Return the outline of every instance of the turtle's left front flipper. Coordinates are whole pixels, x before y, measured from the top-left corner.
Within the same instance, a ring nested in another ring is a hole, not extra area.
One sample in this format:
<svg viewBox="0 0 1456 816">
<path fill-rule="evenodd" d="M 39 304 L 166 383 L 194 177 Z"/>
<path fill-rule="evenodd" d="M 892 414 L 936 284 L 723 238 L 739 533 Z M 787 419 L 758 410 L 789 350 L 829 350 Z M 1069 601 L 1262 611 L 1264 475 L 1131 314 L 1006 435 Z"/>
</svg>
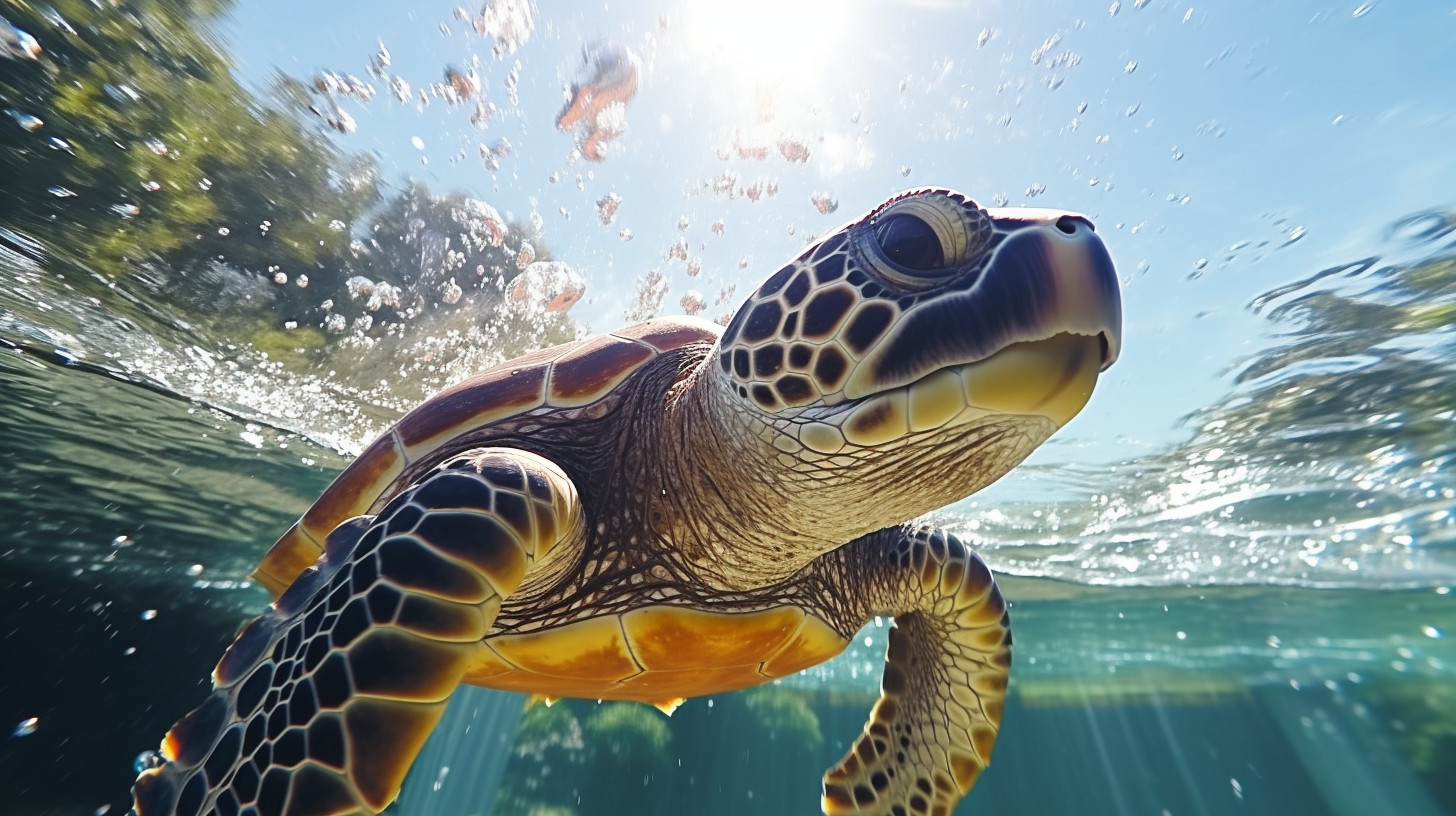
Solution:
<svg viewBox="0 0 1456 816">
<path fill-rule="evenodd" d="M 853 542 L 841 550 L 839 566 L 851 586 L 863 585 L 870 613 L 894 616 L 880 697 L 862 734 L 842 761 L 824 775 L 823 811 L 828 814 L 852 813 L 879 816 L 949 816 L 988 763 L 997 736 L 1009 676 L 1011 636 L 1005 602 L 983 560 L 951 534 L 926 527 L 884 530 Z"/>
<path fill-rule="evenodd" d="M 133 791 L 138 816 L 336 816 L 379 813 L 395 798 L 406 772 L 474 659 L 504 600 L 544 558 L 570 557 L 585 539 L 575 486 L 556 464 L 523 450 L 476 449 L 446 462 L 390 502 L 377 516 L 348 520 L 330 534 L 318 563 L 299 576 L 268 612 L 245 627 L 214 670 L 215 692 L 169 731 L 162 744 L 162 763 L 140 774 Z"/>
</svg>

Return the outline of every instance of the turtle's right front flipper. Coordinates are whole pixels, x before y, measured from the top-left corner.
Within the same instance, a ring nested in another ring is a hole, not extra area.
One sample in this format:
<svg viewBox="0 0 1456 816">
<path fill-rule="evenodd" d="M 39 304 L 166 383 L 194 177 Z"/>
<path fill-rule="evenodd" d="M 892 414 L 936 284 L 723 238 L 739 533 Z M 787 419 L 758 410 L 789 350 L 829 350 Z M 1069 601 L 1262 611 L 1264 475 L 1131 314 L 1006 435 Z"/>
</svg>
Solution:
<svg viewBox="0 0 1456 816">
<path fill-rule="evenodd" d="M 475 656 L 503 601 L 552 548 L 582 545 L 582 518 L 575 488 L 558 466 L 534 454 L 508 449 L 478 449 L 451 459 L 396 498 L 377 517 L 352 519 L 329 536 L 323 557 L 293 583 L 268 612 L 245 627 L 214 671 L 215 692 L 171 729 L 162 743 L 163 765 L 141 773 L 133 790 L 138 816 L 237 815 L 255 807 L 257 816 L 330 816 L 379 813 L 396 797 L 404 776 Z"/>
</svg>

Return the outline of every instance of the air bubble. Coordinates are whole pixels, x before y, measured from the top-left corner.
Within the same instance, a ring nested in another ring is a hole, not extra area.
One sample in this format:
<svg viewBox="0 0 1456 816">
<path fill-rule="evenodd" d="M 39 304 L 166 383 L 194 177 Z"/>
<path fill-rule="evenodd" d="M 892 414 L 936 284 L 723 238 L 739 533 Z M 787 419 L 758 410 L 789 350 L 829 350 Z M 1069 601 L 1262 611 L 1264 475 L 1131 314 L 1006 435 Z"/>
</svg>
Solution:
<svg viewBox="0 0 1456 816">
<path fill-rule="evenodd" d="M 44 122 L 40 119 L 30 114 L 25 113 L 12 109 L 6 110 L 19 126 L 25 130 L 32 132 L 36 131 L 44 126 Z"/>
<path fill-rule="evenodd" d="M 622 197 L 614 192 L 609 192 L 596 202 L 596 209 L 598 217 L 603 225 L 611 225 L 622 202 Z"/>
<path fill-rule="evenodd" d="M 166 763 L 165 759 L 158 751 L 152 750 L 148 750 L 140 753 L 134 760 L 134 771 L 138 774 L 151 770 L 163 767 Z"/>
</svg>

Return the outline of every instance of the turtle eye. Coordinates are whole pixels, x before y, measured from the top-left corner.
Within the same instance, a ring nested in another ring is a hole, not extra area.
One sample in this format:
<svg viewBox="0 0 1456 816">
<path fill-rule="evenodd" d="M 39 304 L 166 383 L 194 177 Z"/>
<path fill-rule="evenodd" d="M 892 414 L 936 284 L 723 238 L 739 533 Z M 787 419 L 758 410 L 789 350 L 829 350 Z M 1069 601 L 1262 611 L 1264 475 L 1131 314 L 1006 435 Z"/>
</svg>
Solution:
<svg viewBox="0 0 1456 816">
<path fill-rule="evenodd" d="M 908 270 L 931 271 L 938 269 L 944 264 L 944 251 L 934 228 L 919 216 L 908 212 L 900 212 L 878 220 L 874 229 L 875 235 L 881 249 L 892 262 Z"/>
<path fill-rule="evenodd" d="M 989 233 L 989 222 L 983 211 L 971 204 L 965 204 L 942 193 L 928 193 L 896 201 L 874 216 L 859 240 L 866 256 L 877 273 L 891 282 L 910 289 L 924 289 L 957 272 L 983 245 Z"/>
</svg>

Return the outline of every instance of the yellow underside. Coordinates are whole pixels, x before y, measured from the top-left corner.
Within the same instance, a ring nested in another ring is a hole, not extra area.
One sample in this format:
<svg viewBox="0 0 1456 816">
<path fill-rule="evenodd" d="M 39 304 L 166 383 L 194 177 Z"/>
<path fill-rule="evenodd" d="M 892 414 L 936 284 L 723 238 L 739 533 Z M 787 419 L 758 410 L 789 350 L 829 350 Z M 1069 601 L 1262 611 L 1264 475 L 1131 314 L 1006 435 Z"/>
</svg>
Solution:
<svg viewBox="0 0 1456 816">
<path fill-rule="evenodd" d="M 566 697 L 640 701 L 654 704 L 748 687 L 797 672 L 839 654 L 849 642 L 820 619 L 792 607 L 744 613 L 719 613 L 654 605 L 616 616 L 589 619 L 539 632 L 495 636 L 483 641 L 464 682 L 486 687 L 525 692 L 550 698 Z"/>
</svg>

